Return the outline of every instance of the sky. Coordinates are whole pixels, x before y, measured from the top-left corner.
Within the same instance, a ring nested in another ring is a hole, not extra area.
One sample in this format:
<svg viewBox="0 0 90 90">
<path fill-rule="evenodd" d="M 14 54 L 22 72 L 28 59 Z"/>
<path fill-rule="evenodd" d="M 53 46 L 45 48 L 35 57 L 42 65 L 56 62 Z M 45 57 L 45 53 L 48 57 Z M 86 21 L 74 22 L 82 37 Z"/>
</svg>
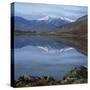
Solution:
<svg viewBox="0 0 90 90">
<path fill-rule="evenodd" d="M 61 17 L 68 18 L 72 20 L 74 20 L 78 19 L 78 18 L 88 14 L 87 9 L 89 9 L 85 6 L 78 6 L 66 5 L 62 5 L 48 4 L 43 4 L 29 3 L 17 3 L 17 1 L 14 5 L 14 12 L 15 16 L 19 16 L 29 20 L 34 20 L 40 18 L 42 18 L 46 16 L 55 17 L 60 18 Z"/>
</svg>

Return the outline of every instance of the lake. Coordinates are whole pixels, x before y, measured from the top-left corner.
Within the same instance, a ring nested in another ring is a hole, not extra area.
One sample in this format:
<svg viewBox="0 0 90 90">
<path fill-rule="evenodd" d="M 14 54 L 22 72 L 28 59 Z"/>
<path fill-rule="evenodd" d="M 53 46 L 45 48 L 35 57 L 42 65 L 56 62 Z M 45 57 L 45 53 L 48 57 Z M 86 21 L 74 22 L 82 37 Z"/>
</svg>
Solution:
<svg viewBox="0 0 90 90">
<path fill-rule="evenodd" d="M 19 36 L 15 36 L 14 39 L 14 62 L 15 66 L 14 64 L 15 72 L 15 80 L 17 80 L 20 76 L 25 74 L 35 76 L 52 76 L 54 79 L 59 80 L 63 79 L 63 76 L 67 74 L 66 73 L 75 67 L 75 66 L 80 65 L 88 67 L 87 66 L 87 56 L 76 50 L 75 48 L 68 45 L 67 44 L 57 40 L 58 39 L 52 38 L 54 37 L 44 36 L 38 36 L 40 35 L 34 36 L 25 36 L 21 35 Z"/>
</svg>

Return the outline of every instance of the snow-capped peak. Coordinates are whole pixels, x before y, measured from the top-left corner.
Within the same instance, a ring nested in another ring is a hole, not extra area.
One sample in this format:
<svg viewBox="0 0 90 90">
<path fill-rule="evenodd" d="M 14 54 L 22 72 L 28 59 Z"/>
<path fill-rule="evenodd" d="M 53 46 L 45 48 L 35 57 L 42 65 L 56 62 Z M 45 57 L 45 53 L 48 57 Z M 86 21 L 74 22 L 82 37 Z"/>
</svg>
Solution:
<svg viewBox="0 0 90 90">
<path fill-rule="evenodd" d="M 66 17 L 60 17 L 61 19 L 66 21 L 73 22 L 75 21 L 71 19 Z"/>
<path fill-rule="evenodd" d="M 61 15 L 61 17 L 51 16 L 45 16 L 36 20 L 43 21 L 41 20 L 45 21 L 49 20 L 50 21 L 53 19 L 59 19 L 70 22 L 74 22 L 74 20 L 66 17 L 62 17 Z"/>
<path fill-rule="evenodd" d="M 38 19 L 40 21 L 45 20 L 49 20 L 50 17 L 48 16 L 43 17 Z"/>
<path fill-rule="evenodd" d="M 43 17 L 38 19 L 36 19 L 40 21 L 44 20 L 45 21 L 55 19 L 59 19 L 59 17 L 53 16 L 45 16 Z"/>
</svg>

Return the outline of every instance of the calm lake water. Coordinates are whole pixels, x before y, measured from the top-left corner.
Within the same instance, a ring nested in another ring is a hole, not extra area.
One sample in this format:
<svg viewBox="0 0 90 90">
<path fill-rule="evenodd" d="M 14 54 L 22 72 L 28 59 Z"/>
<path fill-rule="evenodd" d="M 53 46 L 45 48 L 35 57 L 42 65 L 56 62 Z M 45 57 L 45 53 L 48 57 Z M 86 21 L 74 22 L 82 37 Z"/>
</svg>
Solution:
<svg viewBox="0 0 90 90">
<path fill-rule="evenodd" d="M 66 43 L 63 43 L 51 37 L 39 36 L 15 36 L 15 41 L 14 54 L 15 74 L 15 79 L 16 79 L 20 78 L 18 77 L 25 74 L 35 76 L 51 76 L 55 79 L 59 80 L 62 79 L 65 74 L 70 70 L 76 66 L 79 65 L 87 66 L 87 56 L 86 56 L 83 54 L 79 52 L 74 48 L 65 44 Z"/>
</svg>

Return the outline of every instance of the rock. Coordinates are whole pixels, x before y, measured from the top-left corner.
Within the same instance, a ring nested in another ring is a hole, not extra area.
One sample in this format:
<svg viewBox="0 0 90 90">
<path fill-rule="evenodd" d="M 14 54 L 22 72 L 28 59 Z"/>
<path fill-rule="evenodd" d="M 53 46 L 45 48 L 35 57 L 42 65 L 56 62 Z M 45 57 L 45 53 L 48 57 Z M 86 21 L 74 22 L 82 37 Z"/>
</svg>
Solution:
<svg viewBox="0 0 90 90">
<path fill-rule="evenodd" d="M 23 76 L 20 76 L 18 80 L 24 82 L 32 82 L 34 79 L 34 77 L 26 75 L 21 75 Z"/>
<path fill-rule="evenodd" d="M 36 86 L 40 86 L 51 85 L 55 85 L 70 84 L 74 84 L 83 83 L 87 83 L 87 68 L 83 66 L 78 66 L 76 67 L 72 70 L 67 73 L 68 74 L 64 76 L 63 80 L 54 80 L 54 78 L 50 76 L 40 76 L 42 77 L 32 76 L 24 75 L 20 76 L 20 77 L 17 81 L 13 82 L 15 83 L 15 87 L 26 87 L 31 86 L 29 87 Z"/>
<path fill-rule="evenodd" d="M 54 78 L 53 78 L 49 76 L 42 76 L 41 79 L 44 80 L 50 81 L 54 81 Z"/>
<path fill-rule="evenodd" d="M 54 81 L 54 78 L 53 77 L 47 76 L 47 80 L 50 81 Z"/>
<path fill-rule="evenodd" d="M 70 83 L 68 84 L 73 83 L 83 83 L 87 82 L 87 68 L 83 66 L 78 66 L 76 67 L 72 70 L 69 72 L 68 73 L 66 76 L 64 76 L 63 80 L 60 82 L 67 84 L 65 83 Z"/>
</svg>

